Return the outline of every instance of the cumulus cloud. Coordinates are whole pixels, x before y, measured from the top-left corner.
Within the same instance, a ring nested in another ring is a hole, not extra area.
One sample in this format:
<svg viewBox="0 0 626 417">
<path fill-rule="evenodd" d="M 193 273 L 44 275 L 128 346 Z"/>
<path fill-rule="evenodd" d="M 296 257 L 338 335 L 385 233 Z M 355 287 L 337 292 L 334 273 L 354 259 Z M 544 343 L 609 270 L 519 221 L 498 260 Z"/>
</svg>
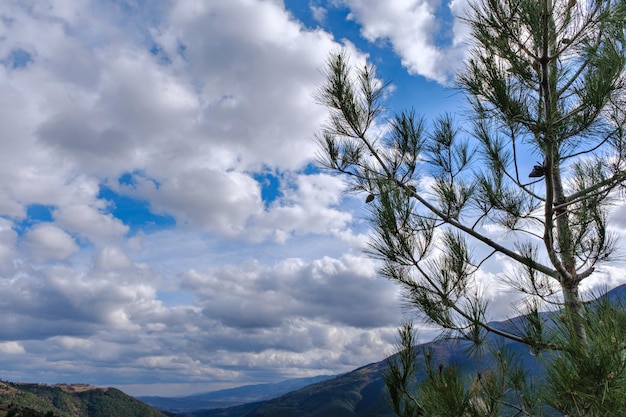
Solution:
<svg viewBox="0 0 626 417">
<path fill-rule="evenodd" d="M 366 259 L 347 255 L 341 259 L 323 258 L 310 263 L 297 259 L 288 259 L 268 268 L 253 263 L 241 266 L 234 266 L 204 273 L 193 270 L 184 274 L 183 286 L 199 295 L 199 302 L 204 315 L 229 327 L 257 329 L 276 328 L 290 321 L 302 317 L 361 328 L 370 328 L 393 325 L 398 318 L 394 305 L 397 300 L 393 287 L 383 280 L 376 279 L 376 265 Z"/>
<path fill-rule="evenodd" d="M 454 17 L 451 28 L 446 25 L 441 17 L 440 2 L 433 0 L 391 0 L 382 2 L 363 0 L 342 0 L 350 9 L 349 18 L 358 22 L 362 27 L 361 32 L 364 37 L 372 42 L 389 42 L 395 53 L 399 55 L 404 66 L 411 72 L 442 83 L 449 83 L 456 72 L 461 66 L 467 49 L 465 42 L 468 38 L 469 28 L 458 18 L 464 16 L 467 8 L 467 0 L 451 1 L 448 6 Z"/>
<path fill-rule="evenodd" d="M 51 224 L 44 223 L 35 226 L 26 232 L 24 239 L 24 245 L 31 259 L 38 263 L 42 263 L 55 260 L 58 261 L 65 260 L 80 249 L 72 237 L 62 229 Z"/>
<path fill-rule="evenodd" d="M 282 198 L 274 202 L 267 211 L 261 213 L 253 218 L 251 224 L 252 237 L 256 239 L 272 235 L 276 241 L 283 243 L 295 233 L 299 234 L 314 233 L 334 233 L 345 230 L 349 227 L 354 219 L 351 214 L 340 208 L 343 193 L 345 189 L 345 184 L 340 178 L 324 174 L 317 174 L 313 175 L 298 175 L 293 178 L 286 179 L 281 190 Z"/>
<path fill-rule="evenodd" d="M 191 1 L 179 1 L 172 10 L 168 24 L 154 31 L 154 39 L 168 58 L 187 69 L 199 94 L 201 104 L 197 131 L 191 133 L 195 144 L 218 143 L 220 157 L 241 166 L 254 167 L 261 161 L 270 166 L 285 168 L 300 168 L 313 154 L 315 148 L 310 137 L 324 117 L 323 111 L 312 101 L 312 87 L 320 78 L 319 68 L 323 65 L 328 52 L 337 46 L 326 32 L 304 30 L 274 2 L 257 2 L 242 8 L 239 1 L 198 3 Z M 227 156 L 234 152 L 238 157 L 237 161 Z"/>
<path fill-rule="evenodd" d="M 132 261 L 130 259 L 122 249 L 115 247 L 109 247 L 104 248 L 96 255 L 94 264 L 96 269 L 105 271 L 114 270 L 125 270 L 133 267 Z"/>
<path fill-rule="evenodd" d="M 263 264 L 254 261 L 201 270 L 190 270 L 181 274 L 180 287 L 172 292 L 193 294 L 193 299 L 181 305 L 167 305 L 158 299 L 156 289 L 162 278 L 142 264 L 130 264 L 120 249 L 111 247 L 97 253 L 90 269 L 78 274 L 66 266 L 49 267 L 39 275 L 4 286 L 0 309 L 6 312 L 1 337 L 22 359 L 7 367 L 12 371 L 18 366 L 25 372 L 36 372 L 38 366 L 72 379 L 85 378 L 85 372 L 92 374 L 86 382 L 123 385 L 148 378 L 151 382 L 219 383 L 248 382 L 314 374 L 343 372 L 370 361 L 380 360 L 394 341 L 396 324 L 401 314 L 397 304 L 397 294 L 392 284 L 375 276 L 375 264 L 361 256 L 345 255 L 340 258 L 325 257 L 310 261 L 292 258 L 272 264 Z M 28 339 L 23 351 L 16 350 L 12 341 Z M 250 373 L 254 368 L 263 373 L 255 377 Z"/>
<path fill-rule="evenodd" d="M 92 206 L 84 204 L 81 205 L 78 204 L 61 207 L 54 212 L 55 220 L 67 230 L 80 235 L 95 243 L 100 243 L 114 241 L 123 237 L 130 230 L 120 220 L 109 214 L 103 212 Z"/>
<path fill-rule="evenodd" d="M 319 23 L 324 23 L 326 19 L 328 11 L 325 7 L 317 6 L 316 6 L 312 4 L 309 6 L 314 19 L 316 21 Z"/>
<path fill-rule="evenodd" d="M 0 353 L 6 354 L 9 355 L 17 354 L 21 354 L 25 353 L 25 350 L 23 346 L 19 343 L 14 341 L 9 341 L 11 342 L 4 342 L 0 343 Z"/>
<path fill-rule="evenodd" d="M 345 370 L 365 358 L 338 357 L 337 350 L 347 349 L 366 332 L 380 335 L 362 350 L 368 360 L 380 358 L 378 350 L 398 317 L 391 300 L 396 296 L 392 285 L 375 279 L 372 270 L 361 270 L 362 258 L 343 254 L 359 249 L 360 237 L 350 229 L 356 218 L 344 208 L 339 180 L 307 169 L 316 153 L 313 137 L 326 115 L 313 99 L 328 52 L 340 46 L 329 32 L 304 28 L 279 2 L 251 1 L 104 2 L 96 0 L 24 2 L 8 0 L 0 6 L 0 78 L 0 122 L 3 127 L 3 152 L 0 156 L 0 309 L 3 319 L 0 350 L 16 359 L 2 364 L 8 378 L 46 380 L 45 375 L 81 382 L 129 384 L 143 381 L 234 383 L 253 379 L 251 368 L 261 380 Z M 105 190 L 128 199 L 155 215 L 170 216 L 176 224 L 148 233 L 136 227 L 128 205 Z M 259 175 L 270 171 L 280 179 L 275 200 L 267 201 Z M 355 60 L 364 57 L 350 44 Z M 369 305 L 359 315 L 352 314 L 361 305 Z"/>
<path fill-rule="evenodd" d="M 17 238 L 17 233 L 12 228 L 12 223 L 5 219 L 0 218 L 0 273 L 2 277 L 11 276 L 14 270 L 14 260 L 16 256 L 15 245 Z"/>
<path fill-rule="evenodd" d="M 138 187 L 139 194 L 150 199 L 155 210 L 173 214 L 181 225 L 190 224 L 221 232 L 227 235 L 239 234 L 243 232 L 248 218 L 262 210 L 263 205 L 259 185 L 252 177 L 246 174 L 232 171 L 228 172 L 220 170 L 207 168 L 203 169 L 189 169 L 167 179 L 157 189 L 153 181 L 143 180 Z"/>
</svg>

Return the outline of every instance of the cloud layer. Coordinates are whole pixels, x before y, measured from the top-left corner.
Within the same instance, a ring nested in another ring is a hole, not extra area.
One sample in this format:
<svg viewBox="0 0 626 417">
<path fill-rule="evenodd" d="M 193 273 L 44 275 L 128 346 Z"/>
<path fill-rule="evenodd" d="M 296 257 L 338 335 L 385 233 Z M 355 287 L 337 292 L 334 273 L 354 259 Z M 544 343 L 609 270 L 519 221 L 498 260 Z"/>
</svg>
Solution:
<svg viewBox="0 0 626 417">
<path fill-rule="evenodd" d="M 144 393 L 173 393 L 171 384 L 180 384 L 181 389 L 226 386 L 305 375 L 340 372 L 383 357 L 393 338 L 393 328 L 400 316 L 394 287 L 375 276 L 375 266 L 361 255 L 364 227 L 351 199 L 342 195 L 342 180 L 310 168 L 317 150 L 313 138 L 326 114 L 313 98 L 328 53 L 341 46 L 328 31 L 303 26 L 279 1 L 220 1 L 130 2 L 9 0 L 0 6 L 0 119 L 2 148 L 0 169 L 0 309 L 3 319 L 0 341 L 2 379 L 54 382 L 63 381 L 134 387 L 138 394 L 144 384 L 162 383 L 168 392 L 158 392 L 159 387 L 143 388 Z M 347 44 L 356 60 L 364 56 Z"/>
</svg>

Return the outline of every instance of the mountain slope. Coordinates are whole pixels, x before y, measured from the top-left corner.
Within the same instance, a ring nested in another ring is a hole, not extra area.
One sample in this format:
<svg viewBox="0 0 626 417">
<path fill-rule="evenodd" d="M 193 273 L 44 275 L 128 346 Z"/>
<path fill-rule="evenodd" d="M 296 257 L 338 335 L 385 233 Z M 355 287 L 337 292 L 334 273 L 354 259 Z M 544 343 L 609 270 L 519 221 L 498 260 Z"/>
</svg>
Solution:
<svg viewBox="0 0 626 417">
<path fill-rule="evenodd" d="M 363 367 L 344 375 L 325 382 L 313 385 L 262 404 L 252 412 L 246 415 L 258 417 L 289 417 L 293 416 L 308 417 L 323 416 L 328 417 L 358 415 L 363 416 L 383 416 L 388 407 L 384 395 L 384 384 L 381 373 L 386 367 L 386 362 L 383 361 Z"/>
<path fill-rule="evenodd" d="M 333 376 L 315 376 L 317 377 L 297 378 L 275 383 L 251 385 L 199 394 L 192 395 L 181 397 L 138 397 L 138 399 L 159 409 L 174 412 L 183 412 L 194 410 L 230 407 L 246 403 L 258 402 L 272 399 L 315 383 L 330 379 Z"/>
<path fill-rule="evenodd" d="M 194 417 L 389 417 L 395 416 L 389 405 L 386 387 L 383 378 L 383 374 L 387 368 L 387 359 L 363 367 L 330 380 L 318 383 L 269 401 L 237 407 L 218 410 L 207 410 L 188 414 Z M 489 363 L 488 357 L 475 358 L 467 354 L 470 343 L 452 343 L 448 341 L 433 341 L 419 346 L 418 351 L 430 351 L 434 361 L 454 366 L 461 372 L 475 373 L 488 367 Z M 538 360 L 530 355 L 525 347 L 509 346 L 514 350 L 518 350 L 523 361 L 531 372 L 536 372 L 539 368 Z"/>
<path fill-rule="evenodd" d="M 99 388 L 86 385 L 71 385 L 61 384 L 52 386 L 40 384 L 0 382 L 0 405 L 6 409 L 11 405 L 17 406 L 44 414 L 51 413 L 56 417 L 166 417 L 167 415 L 114 388 Z"/>
<path fill-rule="evenodd" d="M 387 407 L 384 384 L 381 373 L 386 367 L 386 361 L 371 364 L 351 372 L 323 382 L 317 383 L 266 402 L 250 404 L 224 409 L 198 411 L 188 415 L 195 417 L 259 417 L 263 416 L 282 417 L 302 417 L 373 416 L 389 416 L 393 415 Z"/>
</svg>

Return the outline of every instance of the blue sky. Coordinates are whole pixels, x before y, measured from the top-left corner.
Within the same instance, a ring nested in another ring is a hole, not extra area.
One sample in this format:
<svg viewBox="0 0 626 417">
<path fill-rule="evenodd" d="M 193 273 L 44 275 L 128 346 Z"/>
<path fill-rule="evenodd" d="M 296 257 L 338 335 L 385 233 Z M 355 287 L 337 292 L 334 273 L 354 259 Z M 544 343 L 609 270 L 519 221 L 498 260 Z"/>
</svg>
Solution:
<svg viewBox="0 0 626 417">
<path fill-rule="evenodd" d="M 132 1 L 6 0 L 0 3 L 0 270 L 0 379 L 21 381 L 84 383 L 118 387 L 134 395 L 175 395 L 304 376 L 341 373 L 384 358 L 392 351 L 398 324 L 404 315 L 395 286 L 376 275 L 376 264 L 362 253 L 368 238 L 362 196 L 345 195 L 343 181 L 315 168 L 316 135 L 326 118 L 325 110 L 315 103 L 314 94 L 329 53 L 345 47 L 355 62 L 373 61 L 394 90 L 388 101 L 390 115 L 410 106 L 428 118 L 464 109 L 463 97 L 450 83 L 465 57 L 467 30 L 454 16 L 464 10 L 466 0 L 391 0 L 383 2 L 360 0 L 210 0 Z M 481 272 L 489 283 L 501 269 L 494 267 Z"/>
</svg>

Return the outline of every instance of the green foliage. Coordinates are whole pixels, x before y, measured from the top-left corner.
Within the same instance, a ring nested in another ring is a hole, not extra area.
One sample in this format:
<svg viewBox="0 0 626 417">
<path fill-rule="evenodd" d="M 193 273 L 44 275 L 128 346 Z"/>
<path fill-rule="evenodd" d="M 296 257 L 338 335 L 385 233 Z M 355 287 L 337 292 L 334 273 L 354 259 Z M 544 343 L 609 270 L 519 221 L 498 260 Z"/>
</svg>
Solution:
<svg viewBox="0 0 626 417">
<path fill-rule="evenodd" d="M 423 365 L 424 381 L 416 386 L 419 369 L 418 360 L 412 324 L 407 324 L 400 329 L 401 344 L 397 357 L 392 357 L 388 362 L 389 369 L 384 375 L 385 381 L 388 387 L 392 406 L 398 416 L 465 416 L 471 407 L 471 399 L 466 378 L 453 367 L 447 367 L 441 362 L 436 368 L 433 364 L 433 356 L 429 350 L 424 353 L 425 362 Z"/>
<path fill-rule="evenodd" d="M 129 396 L 118 390 L 111 388 L 104 389 L 95 387 L 66 385 L 60 386 L 50 386 L 42 384 L 19 384 L 4 382 L 0 382 L 0 404 L 14 404 L 17 408 L 6 412 L 16 411 L 16 416 L 30 415 L 35 416 L 44 416 L 51 413 L 57 417 L 163 417 L 163 413 Z M 2 412 L 0 407 L 0 417 Z"/>
<path fill-rule="evenodd" d="M 587 343 L 583 344 L 567 332 L 567 326 L 562 324 L 557 329 L 556 338 L 560 338 L 565 348 L 554 355 L 551 365 L 547 370 L 546 391 L 546 401 L 555 409 L 567 416 L 603 416 L 620 414 L 619 410 L 626 410 L 626 362 L 624 358 L 626 343 L 626 310 L 620 302 L 617 306 L 604 296 L 595 304 L 586 307 L 585 322 Z M 562 320 L 566 322 L 569 318 L 563 316 Z"/>
<path fill-rule="evenodd" d="M 46 412 L 41 412 L 33 408 L 23 407 L 13 403 L 4 404 L 0 403 L 0 417 L 53 417 L 55 416 L 54 412 L 50 411 Z"/>
<path fill-rule="evenodd" d="M 389 370 L 384 374 L 393 408 L 398 416 L 467 416 L 480 417 L 508 415 L 515 416 L 583 416 L 587 417 L 621 415 L 619 410 L 626 410 L 626 360 L 624 356 L 626 345 L 626 310 L 621 302 L 602 297 L 585 306 L 585 328 L 588 340 L 584 343 L 569 331 L 567 313 L 552 314 L 545 319 L 548 323 L 547 336 L 562 348 L 557 351 L 546 351 L 538 360 L 542 362 L 544 371 L 532 377 L 518 353 L 499 343 L 488 354 L 486 369 L 463 370 L 442 362 L 435 366 L 432 352 L 427 350 L 420 355 L 416 347 L 413 327 L 410 323 L 401 328 L 398 355 L 389 359 Z"/>
<path fill-rule="evenodd" d="M 477 364 L 469 370 L 462 367 L 447 363 L 428 347 L 420 354 L 416 348 L 413 325 L 409 323 L 400 328 L 400 342 L 397 356 L 389 358 L 389 369 L 384 375 L 393 408 L 397 416 L 425 416 L 490 417 L 502 415 L 541 416 L 543 412 L 542 400 L 530 387 L 528 372 L 517 354 L 504 345 L 499 345 L 487 354 L 488 359 L 474 360 L 487 368 L 483 369 Z"/>
</svg>

